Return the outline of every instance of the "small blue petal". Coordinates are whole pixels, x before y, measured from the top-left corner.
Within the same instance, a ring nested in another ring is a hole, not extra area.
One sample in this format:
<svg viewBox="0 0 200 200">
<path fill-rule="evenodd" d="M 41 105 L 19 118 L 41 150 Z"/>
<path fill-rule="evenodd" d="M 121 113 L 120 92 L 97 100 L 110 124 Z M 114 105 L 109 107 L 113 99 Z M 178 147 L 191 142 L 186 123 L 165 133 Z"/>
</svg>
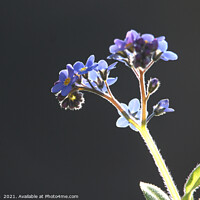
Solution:
<svg viewBox="0 0 200 200">
<path fill-rule="evenodd" d="M 64 87 L 61 92 L 62 97 L 63 96 L 67 96 L 71 90 L 73 88 L 71 87 L 73 86 L 69 85 L 65 87 Z"/>
<path fill-rule="evenodd" d="M 129 127 L 133 130 L 137 132 L 138 131 L 134 125 L 130 124 L 129 123 Z"/>
<path fill-rule="evenodd" d="M 167 108 L 163 111 L 168 112 L 173 112 L 176 111 L 172 108 Z"/>
<path fill-rule="evenodd" d="M 131 100 L 128 105 L 129 109 L 131 113 L 132 114 L 138 111 L 139 111 L 140 107 L 140 101 L 136 98 L 135 98 Z"/>
<path fill-rule="evenodd" d="M 139 35 L 135 30 L 131 30 L 127 32 L 126 36 L 126 40 L 127 44 L 135 42 L 133 41 L 136 40 L 138 37 Z"/>
<path fill-rule="evenodd" d="M 93 65 L 95 58 L 94 54 L 93 56 L 92 54 L 88 59 L 86 63 L 86 66 L 89 67 Z"/>
<path fill-rule="evenodd" d="M 106 69 L 108 68 L 108 65 L 106 61 L 104 60 L 100 60 L 98 63 L 98 67 L 95 69 L 99 70 Z"/>
<path fill-rule="evenodd" d="M 118 120 L 116 122 L 116 126 L 119 127 L 124 128 L 128 126 L 129 124 L 129 122 L 123 117 L 122 117 L 118 118 Z"/>
<path fill-rule="evenodd" d="M 86 72 L 90 71 L 96 68 L 98 65 L 96 62 L 95 64 L 94 64 L 86 69 Z"/>
<path fill-rule="evenodd" d="M 127 114 L 129 111 L 129 109 L 127 105 L 123 103 L 121 103 L 121 105 L 123 109 L 123 111 L 124 109 Z M 121 117 L 123 115 L 121 113 L 118 109 L 118 113 Z"/>
<path fill-rule="evenodd" d="M 165 40 L 165 36 L 161 36 L 159 37 L 155 38 L 159 41 Z"/>
<path fill-rule="evenodd" d="M 158 43 L 158 48 L 160 51 L 165 52 L 168 48 L 168 43 L 164 40 L 160 41 Z"/>
<path fill-rule="evenodd" d="M 169 51 L 167 51 L 163 53 L 161 57 L 162 59 L 163 57 L 167 60 L 177 60 L 178 58 L 177 54 L 173 53 L 175 52 Z"/>
<path fill-rule="evenodd" d="M 76 77 L 72 77 L 70 82 L 70 86 L 71 85 L 77 81 L 78 77 L 79 76 L 74 76 Z"/>
<path fill-rule="evenodd" d="M 98 76 L 98 73 L 94 70 L 93 70 L 89 72 L 88 78 L 93 81 L 97 81 L 96 80 Z"/>
<path fill-rule="evenodd" d="M 163 56 L 162 54 L 160 58 L 165 61 L 169 61 L 169 59 L 168 58 Z"/>
<path fill-rule="evenodd" d="M 115 67 L 118 62 L 116 62 L 112 63 L 111 65 L 109 65 L 108 69 L 109 71 L 115 68 Z"/>
<path fill-rule="evenodd" d="M 64 86 L 63 83 L 59 82 L 61 83 L 58 83 L 51 88 L 51 92 L 54 93 L 56 93 L 60 91 L 60 89 L 61 91 Z"/>
<path fill-rule="evenodd" d="M 147 42 L 152 42 L 154 40 L 154 36 L 151 34 L 143 34 L 142 37 L 143 39 L 149 41 Z"/>
<path fill-rule="evenodd" d="M 118 77 L 112 78 L 111 77 L 107 79 L 107 82 L 109 86 L 112 85 L 117 81 Z"/>
<path fill-rule="evenodd" d="M 68 70 L 61 70 L 59 73 L 59 80 L 62 82 L 64 82 L 67 77 L 68 79 Z"/>
<path fill-rule="evenodd" d="M 77 72 L 81 71 L 79 70 L 85 67 L 83 63 L 79 61 L 77 61 L 73 66 L 74 70 Z"/>
<path fill-rule="evenodd" d="M 74 70 L 71 64 L 67 64 L 67 66 L 66 66 L 68 71 L 69 77 L 72 78 L 74 74 Z"/>
<path fill-rule="evenodd" d="M 117 45 L 111 45 L 109 48 L 110 53 L 114 53 L 113 54 L 117 52 L 118 50 L 118 49 Z"/>
<path fill-rule="evenodd" d="M 90 87 L 90 85 L 87 80 L 83 78 L 82 81 L 82 82 L 85 86 Z"/>
<path fill-rule="evenodd" d="M 124 41 L 119 39 L 115 39 L 114 42 L 118 47 L 119 48 L 123 48 L 121 47 L 125 46 L 125 42 Z"/>
</svg>

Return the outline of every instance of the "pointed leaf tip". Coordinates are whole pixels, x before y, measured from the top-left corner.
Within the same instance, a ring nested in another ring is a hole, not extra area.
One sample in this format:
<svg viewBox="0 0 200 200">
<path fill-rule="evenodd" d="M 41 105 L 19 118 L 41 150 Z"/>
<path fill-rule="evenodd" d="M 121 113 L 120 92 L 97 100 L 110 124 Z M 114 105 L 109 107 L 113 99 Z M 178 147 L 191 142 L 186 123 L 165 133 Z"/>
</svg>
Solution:
<svg viewBox="0 0 200 200">
<path fill-rule="evenodd" d="M 146 199 L 147 200 L 170 200 L 170 199 L 166 193 L 161 190 L 161 189 L 156 186 L 152 184 L 141 182 L 140 183 L 140 187 Z"/>
<path fill-rule="evenodd" d="M 187 179 L 187 180 L 184 186 L 184 195 L 182 199 L 183 200 L 193 200 L 193 194 L 196 190 L 197 189 L 200 187 L 200 164 L 198 164 L 193 171 L 192 171 Z"/>
</svg>

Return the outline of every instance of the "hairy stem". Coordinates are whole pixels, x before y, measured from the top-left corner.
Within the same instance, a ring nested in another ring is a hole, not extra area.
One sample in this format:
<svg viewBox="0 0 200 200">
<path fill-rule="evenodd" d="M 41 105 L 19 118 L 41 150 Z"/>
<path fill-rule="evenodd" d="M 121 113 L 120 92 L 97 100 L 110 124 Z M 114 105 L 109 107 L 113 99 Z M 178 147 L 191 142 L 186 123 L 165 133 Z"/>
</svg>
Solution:
<svg viewBox="0 0 200 200">
<path fill-rule="evenodd" d="M 139 125 L 135 121 L 129 114 L 125 112 L 120 103 L 115 99 L 113 95 L 112 96 L 111 98 L 110 96 L 99 91 L 94 89 L 84 87 L 80 87 L 76 89 L 80 91 L 85 91 L 93 93 L 100 96 L 105 99 L 109 101 L 116 109 L 120 111 L 125 118 L 139 130 L 141 129 Z"/>
<path fill-rule="evenodd" d="M 114 97 L 107 82 L 108 81 L 104 81 L 105 84 L 108 92 L 111 98 L 115 98 Z"/>
<path fill-rule="evenodd" d="M 146 90 L 144 78 L 144 73 L 143 69 L 139 69 L 140 76 L 139 79 L 140 87 L 141 101 L 142 117 L 142 126 L 145 126 L 146 124 L 146 116 L 147 106 L 146 102 L 147 104 L 146 97 Z"/>
<path fill-rule="evenodd" d="M 141 136 L 145 142 L 150 152 L 151 153 L 156 165 L 157 166 L 161 176 L 162 176 L 164 182 L 173 200 L 181 200 L 180 196 L 179 195 L 178 191 L 175 185 L 171 175 L 156 145 L 147 128 L 146 127 L 142 127 L 142 128 L 140 131 Z"/>
</svg>

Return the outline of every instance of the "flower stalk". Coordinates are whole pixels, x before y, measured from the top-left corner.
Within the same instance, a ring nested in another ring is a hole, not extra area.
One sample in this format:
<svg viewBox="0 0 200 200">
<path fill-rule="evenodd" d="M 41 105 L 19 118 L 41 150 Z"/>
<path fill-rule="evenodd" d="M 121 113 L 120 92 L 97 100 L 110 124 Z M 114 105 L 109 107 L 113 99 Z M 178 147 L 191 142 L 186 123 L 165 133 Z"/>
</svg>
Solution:
<svg viewBox="0 0 200 200">
<path fill-rule="evenodd" d="M 172 178 L 168 169 L 158 149 L 156 145 L 147 128 L 146 127 L 142 127 L 141 131 L 140 129 L 140 134 L 148 148 L 150 152 L 151 153 L 156 165 L 157 166 L 161 176 L 162 176 L 164 182 L 173 200 L 181 200 L 177 189 Z"/>
<path fill-rule="evenodd" d="M 173 200 L 181 200 L 180 196 L 170 173 L 155 143 L 146 126 L 148 122 L 147 122 L 146 118 L 147 114 L 147 103 L 149 96 L 150 95 L 146 95 L 145 78 L 144 79 L 145 70 L 144 70 L 140 68 L 139 73 L 140 71 L 140 76 L 139 80 L 141 97 L 142 117 L 142 121 L 140 129 L 138 129 L 140 133 L 140 134 L 148 148 L 150 152 L 151 153 L 155 163 L 166 186 Z M 150 65 L 152 64 L 151 62 Z"/>
<path fill-rule="evenodd" d="M 160 173 L 161 177 L 162 177 L 167 188 L 173 200 L 181 200 L 180 196 L 168 169 L 154 141 L 147 128 L 146 127 L 146 119 L 144 125 L 138 125 L 132 117 L 127 113 L 124 110 L 120 104 L 114 97 L 113 95 L 111 96 L 94 89 L 83 87 L 79 87 L 77 90 L 90 92 L 98 95 L 107 100 L 112 104 L 116 107 L 115 108 L 119 110 L 125 118 L 139 130 L 140 134 L 148 148 Z M 143 97 L 142 109 L 146 110 L 146 98 Z M 144 81 L 142 81 L 141 87 L 144 87 L 145 87 Z M 141 88 L 142 92 L 142 94 L 145 94 L 145 89 Z M 144 76 L 142 79 L 140 75 L 140 80 L 143 80 L 144 80 Z M 146 111 L 144 112 L 145 111 L 141 112 L 144 113 L 146 118 Z M 110 92 L 111 92 L 109 86 L 107 86 Z M 144 75 L 143 72 L 140 74 Z"/>
<path fill-rule="evenodd" d="M 141 126 L 144 127 L 146 126 L 146 116 L 147 116 L 146 112 L 147 108 L 145 107 L 147 107 L 146 94 L 146 90 L 144 77 L 144 73 L 145 73 L 143 69 L 141 67 L 139 70 L 140 75 L 139 79 L 140 87 L 141 100 L 142 110 L 142 122 Z"/>
</svg>

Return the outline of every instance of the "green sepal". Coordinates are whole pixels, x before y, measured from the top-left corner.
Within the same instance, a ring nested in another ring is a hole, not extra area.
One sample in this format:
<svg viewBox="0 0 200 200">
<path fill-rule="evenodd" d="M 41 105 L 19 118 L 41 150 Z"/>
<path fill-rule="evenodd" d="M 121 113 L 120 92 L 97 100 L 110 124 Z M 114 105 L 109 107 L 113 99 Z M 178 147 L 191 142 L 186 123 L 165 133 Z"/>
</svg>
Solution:
<svg viewBox="0 0 200 200">
<path fill-rule="evenodd" d="M 156 186 L 152 184 L 141 182 L 140 183 L 140 187 L 146 199 L 147 200 L 170 200 L 169 196 L 159 188 Z"/>
<path fill-rule="evenodd" d="M 182 200 L 193 200 L 194 198 L 193 199 L 193 194 L 197 188 L 198 189 L 200 186 L 200 165 L 196 165 L 198 166 L 192 171 L 187 179 L 187 180 L 184 186 L 184 197 L 183 195 Z"/>
</svg>

